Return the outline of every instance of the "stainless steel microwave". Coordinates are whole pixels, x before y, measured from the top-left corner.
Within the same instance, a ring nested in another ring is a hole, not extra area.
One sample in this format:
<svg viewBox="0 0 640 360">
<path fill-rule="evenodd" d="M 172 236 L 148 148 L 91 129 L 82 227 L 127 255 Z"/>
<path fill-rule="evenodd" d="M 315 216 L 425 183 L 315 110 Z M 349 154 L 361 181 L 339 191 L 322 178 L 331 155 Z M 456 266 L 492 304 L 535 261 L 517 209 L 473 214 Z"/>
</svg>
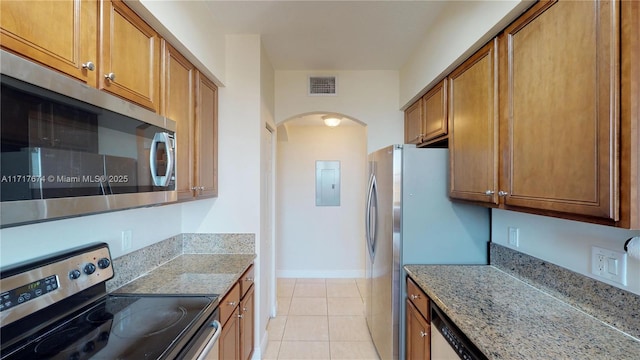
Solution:
<svg viewBox="0 0 640 360">
<path fill-rule="evenodd" d="M 177 198 L 175 164 L 175 122 L 159 115 L 2 50 L 0 60 L 0 228 L 54 219 L 175 202 Z"/>
</svg>

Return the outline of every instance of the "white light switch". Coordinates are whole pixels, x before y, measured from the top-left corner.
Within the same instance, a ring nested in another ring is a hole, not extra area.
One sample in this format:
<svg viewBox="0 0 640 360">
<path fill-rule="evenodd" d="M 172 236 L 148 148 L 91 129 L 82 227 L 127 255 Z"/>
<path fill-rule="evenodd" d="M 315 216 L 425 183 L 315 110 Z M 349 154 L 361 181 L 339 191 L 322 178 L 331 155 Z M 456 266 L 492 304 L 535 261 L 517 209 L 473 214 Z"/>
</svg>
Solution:
<svg viewBox="0 0 640 360">
<path fill-rule="evenodd" d="M 508 227 L 508 244 L 513 247 L 519 247 L 519 228 L 512 227 Z"/>
<path fill-rule="evenodd" d="M 618 283 L 627 286 L 627 281 L 626 270 L 627 254 L 625 253 L 593 246 L 592 249 L 592 266 L 591 273 L 604 279 Z"/>
<path fill-rule="evenodd" d="M 614 258 L 607 258 L 607 270 L 609 274 L 616 275 L 618 274 L 618 260 Z"/>
</svg>

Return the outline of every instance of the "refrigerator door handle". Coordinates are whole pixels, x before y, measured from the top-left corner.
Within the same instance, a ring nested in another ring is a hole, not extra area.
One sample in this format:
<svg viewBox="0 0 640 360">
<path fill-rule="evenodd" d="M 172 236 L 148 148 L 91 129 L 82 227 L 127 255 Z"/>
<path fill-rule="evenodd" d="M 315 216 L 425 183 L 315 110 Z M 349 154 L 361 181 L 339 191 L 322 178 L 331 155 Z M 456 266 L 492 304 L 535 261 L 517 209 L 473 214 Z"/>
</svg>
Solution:
<svg viewBox="0 0 640 360">
<path fill-rule="evenodd" d="M 365 213 L 365 230 L 366 244 L 368 252 L 371 258 L 373 258 L 372 248 L 371 225 L 371 206 L 373 186 L 374 175 L 372 173 L 369 180 L 367 195 L 367 199 Z"/>
<path fill-rule="evenodd" d="M 371 204 L 373 208 L 374 215 L 372 218 L 373 222 L 370 226 L 371 230 L 370 229 L 371 237 L 371 256 L 373 260 L 376 254 L 377 234 L 378 212 L 378 196 L 377 183 L 376 178 L 374 173 L 372 180 L 371 191 Z"/>
</svg>

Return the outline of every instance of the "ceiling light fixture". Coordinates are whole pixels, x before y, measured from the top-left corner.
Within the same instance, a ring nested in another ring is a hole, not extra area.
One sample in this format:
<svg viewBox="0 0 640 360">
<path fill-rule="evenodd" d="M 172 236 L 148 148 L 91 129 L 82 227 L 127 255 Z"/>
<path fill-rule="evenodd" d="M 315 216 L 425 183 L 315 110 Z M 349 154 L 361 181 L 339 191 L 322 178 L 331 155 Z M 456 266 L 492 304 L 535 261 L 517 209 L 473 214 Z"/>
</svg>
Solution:
<svg viewBox="0 0 640 360">
<path fill-rule="evenodd" d="M 327 114 L 329 115 L 322 116 L 322 118 L 326 126 L 333 127 L 335 127 L 339 125 L 342 119 L 343 118 L 335 114 Z"/>
</svg>

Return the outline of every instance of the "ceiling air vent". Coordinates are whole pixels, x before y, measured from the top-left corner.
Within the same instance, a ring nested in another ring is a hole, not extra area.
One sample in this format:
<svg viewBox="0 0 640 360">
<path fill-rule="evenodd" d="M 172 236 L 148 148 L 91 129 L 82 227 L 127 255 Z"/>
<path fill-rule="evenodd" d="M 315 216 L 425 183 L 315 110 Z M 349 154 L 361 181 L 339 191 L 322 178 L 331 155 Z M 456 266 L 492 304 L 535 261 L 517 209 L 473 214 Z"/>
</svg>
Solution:
<svg viewBox="0 0 640 360">
<path fill-rule="evenodd" d="M 337 76 L 309 76 L 309 96 L 333 96 L 337 95 Z"/>
</svg>

